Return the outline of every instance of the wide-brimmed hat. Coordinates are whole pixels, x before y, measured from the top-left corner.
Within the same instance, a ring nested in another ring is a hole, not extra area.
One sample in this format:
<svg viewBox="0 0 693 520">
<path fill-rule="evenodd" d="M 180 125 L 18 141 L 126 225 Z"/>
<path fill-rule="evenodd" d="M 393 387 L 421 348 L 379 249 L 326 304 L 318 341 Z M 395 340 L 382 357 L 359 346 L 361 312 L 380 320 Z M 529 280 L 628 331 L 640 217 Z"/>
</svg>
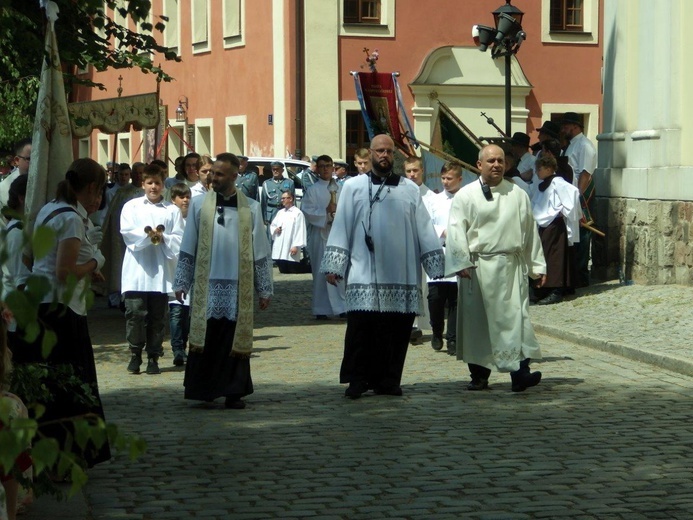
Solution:
<svg viewBox="0 0 693 520">
<path fill-rule="evenodd" d="M 559 125 L 549 120 L 548 120 L 543 123 L 542 127 L 537 129 L 538 133 L 544 133 L 553 138 L 558 139 L 560 133 L 560 129 Z"/>
<path fill-rule="evenodd" d="M 576 124 L 582 128 L 584 127 L 579 115 L 574 112 L 566 112 L 561 120 L 561 124 Z"/>
<path fill-rule="evenodd" d="M 530 138 L 527 133 L 519 132 L 515 132 L 512 136 L 511 141 L 513 145 L 522 146 L 528 149 L 530 142 Z"/>
</svg>

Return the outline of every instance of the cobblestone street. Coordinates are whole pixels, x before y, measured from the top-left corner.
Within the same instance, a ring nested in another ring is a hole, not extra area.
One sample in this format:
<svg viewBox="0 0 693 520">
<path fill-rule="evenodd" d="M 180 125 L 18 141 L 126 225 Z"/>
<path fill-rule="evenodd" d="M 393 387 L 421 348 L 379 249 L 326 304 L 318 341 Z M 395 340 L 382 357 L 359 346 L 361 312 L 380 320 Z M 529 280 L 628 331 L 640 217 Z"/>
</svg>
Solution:
<svg viewBox="0 0 693 520">
<path fill-rule="evenodd" d="M 691 414 L 693 378 L 546 336 L 539 336 L 545 359 L 532 367 L 545 373 L 541 385 L 520 394 L 511 392 L 509 375 L 493 373 L 490 392 L 466 392 L 467 366 L 425 344 L 410 347 L 403 383 L 404 397 L 366 395 L 358 401 L 345 400 L 338 378 L 345 321 L 319 322 L 310 313 L 310 275 L 279 275 L 275 269 L 275 297 L 268 312 L 256 311 L 255 351 L 251 362 L 255 389 L 244 411 L 223 409 L 223 399 L 210 406 L 183 401 L 183 370 L 172 366 L 170 350 L 162 361 L 162 375 L 128 375 L 123 318 L 100 298 L 89 316 L 107 420 L 146 439 L 149 448 L 142 458 L 132 463 L 123 455 L 90 471 L 85 494 L 95 519 L 170 519 L 205 518 L 228 519 L 297 518 L 323 519 L 432 518 L 504 520 L 544 518 L 597 519 L 693 519 L 690 454 L 693 437 Z"/>
</svg>

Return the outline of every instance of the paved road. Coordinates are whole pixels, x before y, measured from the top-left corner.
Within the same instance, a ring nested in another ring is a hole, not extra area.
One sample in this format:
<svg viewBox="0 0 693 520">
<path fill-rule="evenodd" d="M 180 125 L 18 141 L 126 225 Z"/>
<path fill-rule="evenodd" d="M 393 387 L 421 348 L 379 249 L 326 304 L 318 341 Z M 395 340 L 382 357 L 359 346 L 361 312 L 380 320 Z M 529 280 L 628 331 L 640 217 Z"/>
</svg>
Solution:
<svg viewBox="0 0 693 520">
<path fill-rule="evenodd" d="M 690 408 L 693 378 L 540 335 L 545 359 L 533 366 L 545 372 L 541 386 L 514 395 L 507 375 L 493 373 L 490 392 L 467 393 L 465 365 L 424 345 L 411 347 L 403 383 L 404 397 L 367 395 L 359 401 L 347 401 L 337 380 L 345 322 L 315 322 L 310 313 L 310 288 L 307 275 L 276 275 L 276 296 L 270 310 L 256 315 L 256 350 L 252 360 L 255 394 L 247 398 L 247 410 L 224 410 L 221 402 L 204 406 L 182 400 L 183 371 L 169 365 L 171 356 L 164 359 L 161 376 L 127 375 L 122 317 L 98 305 L 90 317 L 106 418 L 148 440 L 147 454 L 135 463 L 122 456 L 90 471 L 86 494 L 94 519 L 226 519 L 303 518 L 317 519 L 434 518 L 495 520 L 548 518 L 593 519 L 693 519 L 690 453 L 693 431 Z"/>
</svg>

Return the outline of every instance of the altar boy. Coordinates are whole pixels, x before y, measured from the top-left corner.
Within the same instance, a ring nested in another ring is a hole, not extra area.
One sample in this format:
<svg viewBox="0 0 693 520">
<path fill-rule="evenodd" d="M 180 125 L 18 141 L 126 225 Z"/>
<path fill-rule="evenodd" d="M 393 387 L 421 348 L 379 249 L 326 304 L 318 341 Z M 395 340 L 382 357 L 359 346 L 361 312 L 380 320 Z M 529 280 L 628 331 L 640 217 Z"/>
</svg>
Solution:
<svg viewBox="0 0 693 520">
<path fill-rule="evenodd" d="M 183 233 L 183 219 L 179 208 L 163 199 L 164 173 L 157 165 L 149 165 L 144 169 L 142 186 L 146 195 L 127 202 L 122 208 L 120 229 L 126 248 L 122 269 L 121 286 L 126 312 L 126 336 L 131 352 L 131 359 L 127 368 L 130 373 L 139 374 L 142 361 L 142 351 L 146 350 L 148 358 L 146 374 L 159 374 L 158 358 L 163 354 L 163 343 L 169 296 L 173 294 L 172 285 L 177 257 Z"/>
</svg>

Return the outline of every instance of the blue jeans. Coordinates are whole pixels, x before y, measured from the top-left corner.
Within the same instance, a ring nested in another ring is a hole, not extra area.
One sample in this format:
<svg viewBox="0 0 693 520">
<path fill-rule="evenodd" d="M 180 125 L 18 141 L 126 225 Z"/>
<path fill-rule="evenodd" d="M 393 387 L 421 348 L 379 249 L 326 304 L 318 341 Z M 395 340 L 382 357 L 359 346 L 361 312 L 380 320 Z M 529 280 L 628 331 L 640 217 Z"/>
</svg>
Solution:
<svg viewBox="0 0 693 520">
<path fill-rule="evenodd" d="M 174 355 L 178 352 L 185 352 L 189 335 L 190 323 L 190 307 L 185 305 L 169 304 L 170 331 L 171 335 L 171 345 Z"/>
</svg>

